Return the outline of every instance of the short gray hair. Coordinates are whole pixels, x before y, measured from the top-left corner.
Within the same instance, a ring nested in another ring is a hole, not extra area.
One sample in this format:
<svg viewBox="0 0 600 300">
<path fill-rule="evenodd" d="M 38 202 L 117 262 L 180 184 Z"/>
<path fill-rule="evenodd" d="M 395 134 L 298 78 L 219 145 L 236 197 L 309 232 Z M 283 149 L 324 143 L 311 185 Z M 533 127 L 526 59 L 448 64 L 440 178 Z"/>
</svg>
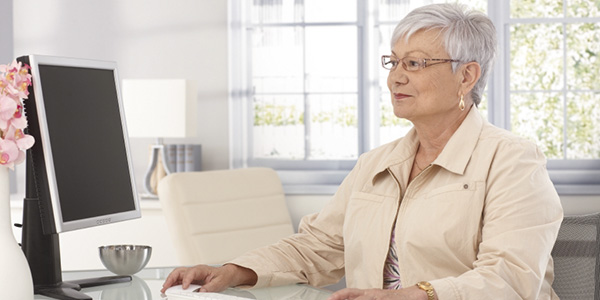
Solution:
<svg viewBox="0 0 600 300">
<path fill-rule="evenodd" d="M 481 96 L 486 85 L 488 77 L 492 67 L 496 49 L 496 30 L 491 20 L 482 12 L 467 9 L 463 4 L 432 4 L 420 7 L 412 11 L 396 26 L 391 39 L 391 47 L 393 48 L 397 41 L 403 37 L 408 40 L 411 35 L 421 30 L 440 29 L 445 49 L 451 58 L 463 62 L 477 62 L 481 67 L 481 77 L 474 87 L 471 93 L 473 101 L 477 106 L 481 101 Z M 461 63 L 453 63 L 452 67 L 454 72 Z"/>
</svg>

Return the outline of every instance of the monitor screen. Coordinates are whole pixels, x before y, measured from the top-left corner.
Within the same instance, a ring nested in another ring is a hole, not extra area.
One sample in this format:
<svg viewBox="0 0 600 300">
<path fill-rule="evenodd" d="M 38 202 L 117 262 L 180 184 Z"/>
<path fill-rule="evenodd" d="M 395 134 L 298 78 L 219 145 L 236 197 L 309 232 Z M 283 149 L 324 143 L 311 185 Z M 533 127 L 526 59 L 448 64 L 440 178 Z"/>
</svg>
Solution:
<svg viewBox="0 0 600 300">
<path fill-rule="evenodd" d="M 53 227 L 52 232 L 59 232 L 99 225 L 140 217 L 140 213 L 129 155 L 129 148 L 115 62 L 109 62 L 42 56 L 30 56 L 30 60 L 34 94 L 39 126 L 39 137 L 34 136 L 43 149 L 43 157 L 50 201 L 48 208 L 52 211 Z"/>
</svg>

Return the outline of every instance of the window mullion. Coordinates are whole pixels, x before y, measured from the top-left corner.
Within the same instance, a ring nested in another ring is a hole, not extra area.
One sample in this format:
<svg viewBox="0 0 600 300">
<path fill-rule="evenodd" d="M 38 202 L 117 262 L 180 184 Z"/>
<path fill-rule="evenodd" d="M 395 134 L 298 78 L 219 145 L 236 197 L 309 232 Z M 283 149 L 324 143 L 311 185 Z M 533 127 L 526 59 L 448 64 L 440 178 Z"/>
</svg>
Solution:
<svg viewBox="0 0 600 300">
<path fill-rule="evenodd" d="M 537 18 L 511 18 L 507 20 L 507 24 L 554 24 L 562 22 L 567 24 L 580 23 L 593 23 L 600 22 L 600 17 L 573 17 L 565 16 L 561 18 L 557 17 L 551 18 L 546 17 L 546 18 L 541 17 Z"/>
<path fill-rule="evenodd" d="M 367 149 L 371 149 L 380 144 L 381 144 L 380 139 L 381 114 L 380 103 L 381 93 L 379 88 L 379 83 L 380 79 L 376 68 L 380 66 L 378 64 L 371 64 L 368 69 L 369 76 L 367 85 L 368 87 L 368 93 L 366 97 L 371 100 L 369 102 L 370 115 L 372 118 L 369 124 L 370 128 L 369 132 L 370 138 L 370 142 Z M 372 55 L 367 59 L 376 59 L 379 55 L 379 46 L 381 42 L 381 38 L 378 34 L 379 28 L 382 22 L 379 18 L 379 1 L 373 0 L 366 0 L 369 4 L 369 14 L 367 15 L 368 25 L 368 35 L 369 39 L 367 41 L 370 46 L 370 50 L 377 54 L 377 56 Z"/>
<path fill-rule="evenodd" d="M 366 27 L 369 9 L 367 0 L 357 0 L 357 62 L 357 102 L 358 150 L 359 155 L 369 150 L 372 136 L 368 133 L 371 132 L 371 112 L 369 104 L 369 89 L 368 85 L 369 73 L 368 74 L 369 66 L 368 35 L 368 31 Z"/>
<path fill-rule="evenodd" d="M 563 59 L 563 86 L 562 90 L 563 110 L 563 159 L 567 159 L 568 143 L 568 138 L 567 134 L 568 128 L 567 129 L 568 124 L 567 103 L 567 44 L 567 24 L 564 20 L 562 23 L 562 29 Z M 567 16 L 567 1 L 563 1 L 563 17 L 566 18 Z"/>
<path fill-rule="evenodd" d="M 563 31 L 563 90 L 562 92 L 563 96 L 563 155 L 563 159 L 568 159 L 567 150 L 568 152 L 568 127 L 567 129 L 568 124 L 567 119 L 568 121 L 567 102 L 567 87 L 568 89 L 567 80 L 568 80 L 567 75 L 567 30 L 567 23 L 562 23 Z M 564 3 L 564 11 L 566 16 L 566 3 Z"/>
<path fill-rule="evenodd" d="M 304 160 L 309 160 L 311 156 L 311 122 L 310 124 L 311 116 L 311 109 L 309 99 L 308 88 L 307 84 L 308 78 L 306 62 L 307 57 L 306 54 L 307 49 L 306 44 L 306 25 L 302 23 L 302 44 L 303 50 L 302 54 L 303 68 L 303 90 L 304 112 L 304 126 L 305 130 L 304 135 Z"/>
<path fill-rule="evenodd" d="M 230 46 L 228 55 L 229 57 L 229 82 L 231 91 L 230 96 L 230 109 L 229 116 L 230 120 L 238 120 L 242 119 L 244 115 L 243 110 L 245 99 L 242 90 L 243 84 L 243 80 L 240 75 L 240 73 L 235 71 L 242 63 L 242 53 L 232 51 L 232 49 L 241 49 L 241 45 L 243 40 L 243 31 L 246 29 L 242 26 L 243 12 L 241 3 L 235 0 L 232 0 L 232 5 L 230 9 L 231 20 L 235 20 L 229 24 L 230 28 L 229 41 Z M 233 133 L 230 138 L 230 152 L 229 163 L 231 167 L 242 167 L 244 164 L 243 160 L 245 158 L 243 149 L 245 144 L 243 131 L 244 129 L 244 122 L 229 122 Z"/>
<path fill-rule="evenodd" d="M 488 1 L 488 15 L 495 25 L 498 39 L 497 43 L 498 47 L 495 65 L 492 72 L 489 84 L 489 110 L 488 115 L 490 122 L 501 128 L 510 129 L 510 83 L 509 79 L 510 73 L 510 66 L 509 11 L 510 7 L 508 1 Z"/>
<path fill-rule="evenodd" d="M 253 54 L 252 41 L 254 29 L 249 29 L 245 31 L 246 33 L 246 40 L 245 50 L 246 56 L 244 60 L 245 64 L 245 80 L 246 84 L 245 89 L 245 96 L 243 99 L 243 104 L 245 108 L 245 119 L 242 119 L 247 128 L 245 128 L 246 134 L 244 159 L 246 165 L 248 160 L 249 159 L 253 159 L 254 154 L 253 151 L 253 141 L 254 133 L 253 129 L 254 121 L 254 112 L 253 101 L 256 92 L 253 87 L 252 68 L 253 65 L 251 59 Z"/>
</svg>

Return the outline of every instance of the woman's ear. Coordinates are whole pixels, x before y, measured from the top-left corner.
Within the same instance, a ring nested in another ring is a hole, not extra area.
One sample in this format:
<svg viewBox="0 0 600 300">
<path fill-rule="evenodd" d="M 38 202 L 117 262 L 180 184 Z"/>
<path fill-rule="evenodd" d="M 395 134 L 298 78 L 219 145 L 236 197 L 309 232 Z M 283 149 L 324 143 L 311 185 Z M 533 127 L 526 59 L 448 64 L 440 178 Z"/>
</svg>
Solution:
<svg viewBox="0 0 600 300">
<path fill-rule="evenodd" d="M 461 66 L 461 70 L 462 80 L 460 84 L 461 85 L 461 89 L 464 95 L 468 94 L 474 86 L 478 81 L 481 76 L 481 69 L 480 65 L 476 62 L 469 62 Z"/>
</svg>

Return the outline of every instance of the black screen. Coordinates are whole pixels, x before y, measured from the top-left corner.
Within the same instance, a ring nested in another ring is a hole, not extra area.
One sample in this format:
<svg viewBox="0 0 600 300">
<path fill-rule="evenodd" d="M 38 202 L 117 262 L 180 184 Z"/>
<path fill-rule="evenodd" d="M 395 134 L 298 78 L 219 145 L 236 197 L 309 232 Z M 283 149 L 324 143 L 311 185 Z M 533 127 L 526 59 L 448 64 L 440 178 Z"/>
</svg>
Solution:
<svg viewBox="0 0 600 300">
<path fill-rule="evenodd" d="M 42 80 L 42 88 L 47 123 L 63 222 L 66 222 L 104 215 L 135 210 L 134 196 L 130 176 L 114 74 L 112 70 L 45 65 L 39 64 L 39 70 Z"/>
</svg>

